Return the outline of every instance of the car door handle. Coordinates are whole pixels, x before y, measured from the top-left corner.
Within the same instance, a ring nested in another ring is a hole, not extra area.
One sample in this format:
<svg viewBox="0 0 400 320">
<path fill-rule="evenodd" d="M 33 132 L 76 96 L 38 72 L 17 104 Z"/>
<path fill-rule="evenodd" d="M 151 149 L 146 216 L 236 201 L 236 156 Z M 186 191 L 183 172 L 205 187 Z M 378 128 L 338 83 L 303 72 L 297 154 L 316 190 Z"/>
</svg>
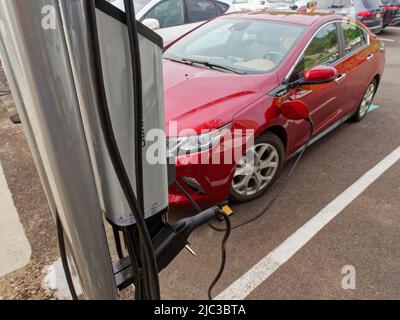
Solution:
<svg viewBox="0 0 400 320">
<path fill-rule="evenodd" d="M 369 54 L 367 57 L 367 61 L 371 60 L 374 56 L 373 54 Z"/>
<path fill-rule="evenodd" d="M 335 80 L 335 81 L 339 83 L 340 82 L 346 78 L 347 76 L 347 74 L 342 74 L 338 76 Z"/>
</svg>

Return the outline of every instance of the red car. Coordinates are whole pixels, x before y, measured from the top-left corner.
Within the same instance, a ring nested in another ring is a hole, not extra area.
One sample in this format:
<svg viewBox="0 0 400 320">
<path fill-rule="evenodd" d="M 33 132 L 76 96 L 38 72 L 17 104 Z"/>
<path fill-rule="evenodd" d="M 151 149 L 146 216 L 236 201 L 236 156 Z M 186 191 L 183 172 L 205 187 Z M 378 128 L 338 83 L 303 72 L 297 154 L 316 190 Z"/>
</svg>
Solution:
<svg viewBox="0 0 400 320">
<path fill-rule="evenodd" d="M 301 149 L 309 136 L 309 124 L 302 120 L 296 121 L 284 118 L 279 109 L 282 103 L 291 99 L 301 100 L 309 107 L 312 120 L 315 124 L 314 140 L 318 139 L 348 119 L 359 121 L 364 118 L 380 83 L 385 65 L 385 50 L 380 40 L 361 24 L 352 22 L 339 15 L 257 12 L 253 13 L 238 13 L 220 17 L 204 24 L 166 48 L 164 55 L 165 110 L 168 130 L 169 148 L 177 154 L 177 180 L 200 205 L 208 205 L 225 201 L 229 199 L 238 202 L 248 201 L 259 197 L 277 180 L 286 159 Z M 255 141 L 247 150 L 243 150 L 243 137 L 238 138 L 242 143 L 240 147 L 230 144 L 226 147 L 222 141 L 227 133 L 236 133 L 238 129 L 253 132 Z M 170 189 L 170 202 L 172 206 L 185 206 L 189 204 L 188 199 L 173 185 Z M 225 161 L 227 148 L 240 152 L 240 156 L 232 161 Z M 221 156 L 222 161 L 206 163 L 191 160 L 206 157 Z M 254 160 L 249 168 L 249 154 Z"/>
</svg>

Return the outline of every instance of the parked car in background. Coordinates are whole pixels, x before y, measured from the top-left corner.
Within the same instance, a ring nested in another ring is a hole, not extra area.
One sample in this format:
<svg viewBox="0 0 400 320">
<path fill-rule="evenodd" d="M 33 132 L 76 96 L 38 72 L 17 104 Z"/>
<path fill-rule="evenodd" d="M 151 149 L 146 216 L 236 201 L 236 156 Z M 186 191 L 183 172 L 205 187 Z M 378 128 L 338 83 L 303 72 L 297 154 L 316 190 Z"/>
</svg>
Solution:
<svg viewBox="0 0 400 320">
<path fill-rule="evenodd" d="M 316 12 L 325 13 L 334 13 L 346 15 L 358 20 L 370 29 L 373 33 L 379 33 L 384 29 L 385 7 L 381 1 L 382 0 L 317 0 L 317 8 Z M 270 10 L 287 10 L 296 11 L 300 8 L 304 8 L 309 1 L 305 0 L 267 0 L 271 3 Z"/>
<path fill-rule="evenodd" d="M 392 25 L 400 25 L 400 0 L 382 0 L 382 1 L 385 6 L 386 13 L 385 26 Z"/>
<path fill-rule="evenodd" d="M 230 12 L 239 11 L 233 4 L 233 0 L 169 0 L 133 0 L 135 7 L 137 20 L 156 32 L 164 39 L 164 44 L 166 45 L 198 26 L 202 23 L 219 15 Z M 121 10 L 125 12 L 124 4 L 124 0 L 109 0 L 109 2 Z"/>
<path fill-rule="evenodd" d="M 294 0 L 267 0 L 269 6 L 268 6 L 270 10 L 278 11 L 295 10 L 299 7 L 296 6 L 296 1 Z"/>
<path fill-rule="evenodd" d="M 268 8 L 268 2 L 264 0 L 222 0 L 232 5 L 237 9 L 243 11 L 249 10 L 250 11 L 264 10 L 264 9 Z"/>
<path fill-rule="evenodd" d="M 288 101 L 299 100 L 308 106 L 315 126 L 314 138 L 318 139 L 346 120 L 361 121 L 366 115 L 382 77 L 385 61 L 385 50 L 379 38 L 358 22 L 352 22 L 337 14 L 304 14 L 266 11 L 255 14 L 247 13 L 236 13 L 219 17 L 202 25 L 172 44 L 164 53 L 164 85 L 166 128 L 177 127 L 175 132 L 168 131 L 169 150 L 177 154 L 176 179 L 199 204 L 206 205 L 222 202 L 229 199 L 239 202 L 252 200 L 260 196 L 270 188 L 279 176 L 285 160 L 302 148 L 310 132 L 310 127 L 305 120 L 290 121 L 279 112 L 282 104 Z M 226 135 L 233 136 L 237 130 L 252 130 L 255 138 L 254 145 L 246 150 L 240 144 L 238 161 L 226 162 L 225 152 L 236 148 L 226 143 Z M 169 202 L 172 206 L 190 205 L 188 201 L 173 185 L 170 189 Z M 215 162 L 203 163 L 199 159 L 221 159 Z M 246 161 L 249 157 L 255 161 Z"/>
</svg>

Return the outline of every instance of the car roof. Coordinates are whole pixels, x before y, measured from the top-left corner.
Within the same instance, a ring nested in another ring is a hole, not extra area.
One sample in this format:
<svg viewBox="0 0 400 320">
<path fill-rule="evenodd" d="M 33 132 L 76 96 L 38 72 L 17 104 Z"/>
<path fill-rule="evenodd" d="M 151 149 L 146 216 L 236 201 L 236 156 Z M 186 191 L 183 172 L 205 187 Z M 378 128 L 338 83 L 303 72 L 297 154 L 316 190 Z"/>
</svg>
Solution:
<svg viewBox="0 0 400 320">
<path fill-rule="evenodd" d="M 265 11 L 244 12 L 232 13 L 224 16 L 227 17 L 233 17 L 255 19 L 265 20 L 272 21 L 283 22 L 301 25 L 309 26 L 317 22 L 328 22 L 334 20 L 342 19 L 343 15 L 338 14 L 326 13 L 303 13 L 283 11 L 277 11 L 263 10 Z"/>
</svg>

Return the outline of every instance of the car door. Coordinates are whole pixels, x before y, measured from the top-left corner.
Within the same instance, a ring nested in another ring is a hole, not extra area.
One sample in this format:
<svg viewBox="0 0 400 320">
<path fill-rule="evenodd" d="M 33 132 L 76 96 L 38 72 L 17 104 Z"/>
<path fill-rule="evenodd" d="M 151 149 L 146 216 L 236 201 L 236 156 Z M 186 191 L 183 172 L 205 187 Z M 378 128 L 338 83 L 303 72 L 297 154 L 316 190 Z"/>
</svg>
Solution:
<svg viewBox="0 0 400 320">
<path fill-rule="evenodd" d="M 353 111 L 357 108 L 363 94 L 373 75 L 374 68 L 370 67 L 373 62 L 373 54 L 369 48 L 369 34 L 359 26 L 349 21 L 340 22 L 340 28 L 342 33 L 344 46 L 343 51 L 344 56 L 341 64 L 343 73 L 347 75 L 347 82 L 346 99 L 344 103 L 345 112 L 349 113 Z"/>
<path fill-rule="evenodd" d="M 315 124 L 315 133 L 318 134 L 327 128 L 345 114 L 343 107 L 345 96 L 347 79 L 341 62 L 342 53 L 337 22 L 332 22 L 320 28 L 309 43 L 300 59 L 291 76 L 289 81 L 294 81 L 300 78 L 306 70 L 319 65 L 334 66 L 338 71 L 339 75 L 336 81 L 327 84 L 319 85 L 307 85 L 298 87 L 292 90 L 290 99 L 298 99 L 304 102 L 309 106 L 311 116 Z"/>
</svg>

